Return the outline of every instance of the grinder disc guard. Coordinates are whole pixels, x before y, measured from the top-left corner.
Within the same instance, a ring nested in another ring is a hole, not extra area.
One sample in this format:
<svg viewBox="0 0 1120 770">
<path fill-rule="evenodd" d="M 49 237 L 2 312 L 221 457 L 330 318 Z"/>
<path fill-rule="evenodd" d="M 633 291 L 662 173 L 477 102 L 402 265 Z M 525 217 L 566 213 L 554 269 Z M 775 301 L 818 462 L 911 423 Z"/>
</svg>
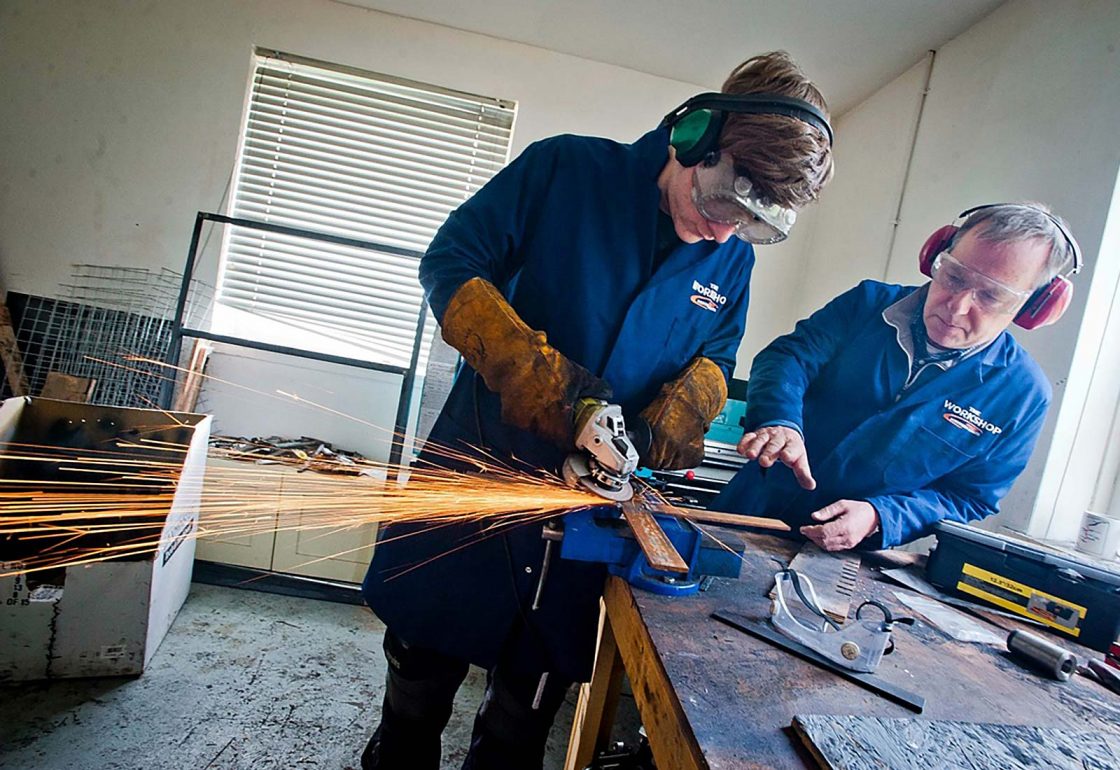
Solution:
<svg viewBox="0 0 1120 770">
<path fill-rule="evenodd" d="M 573 486 L 582 486 L 609 501 L 624 502 L 633 498 L 633 487 L 628 480 L 624 481 L 605 470 L 592 458 L 580 453 L 574 453 L 567 456 L 562 467 L 562 475 L 566 482 Z"/>
</svg>

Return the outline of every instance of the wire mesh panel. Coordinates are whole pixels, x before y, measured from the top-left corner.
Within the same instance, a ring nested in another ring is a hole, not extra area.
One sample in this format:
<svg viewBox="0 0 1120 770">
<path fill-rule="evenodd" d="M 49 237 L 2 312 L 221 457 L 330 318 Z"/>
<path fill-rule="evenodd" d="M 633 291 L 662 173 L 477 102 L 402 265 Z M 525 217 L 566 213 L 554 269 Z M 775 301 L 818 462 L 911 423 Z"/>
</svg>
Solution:
<svg viewBox="0 0 1120 770">
<path fill-rule="evenodd" d="M 170 270 L 81 264 L 75 265 L 69 282 L 62 285 L 59 298 L 26 296 L 16 332 L 32 394 L 40 394 L 51 371 L 94 381 L 91 403 L 135 407 L 151 407 L 159 402 L 161 386 L 168 374 L 164 367 L 138 359 L 164 360 L 172 341 L 173 321 L 182 275 Z M 185 320 L 189 323 L 203 322 L 212 301 L 213 289 L 204 283 L 192 282 L 188 295 Z"/>
</svg>

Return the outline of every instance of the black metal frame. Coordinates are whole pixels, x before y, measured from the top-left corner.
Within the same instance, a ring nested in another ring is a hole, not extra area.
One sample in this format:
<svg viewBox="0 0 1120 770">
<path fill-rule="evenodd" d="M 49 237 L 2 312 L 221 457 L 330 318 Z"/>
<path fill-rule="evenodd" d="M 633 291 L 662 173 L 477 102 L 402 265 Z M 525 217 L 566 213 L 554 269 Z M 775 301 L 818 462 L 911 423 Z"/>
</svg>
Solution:
<svg viewBox="0 0 1120 770">
<path fill-rule="evenodd" d="M 389 465 L 399 466 L 402 457 L 421 342 L 428 311 L 427 301 L 422 301 L 417 321 L 411 358 L 407 368 L 267 343 L 243 338 L 216 334 L 203 330 L 183 327 L 183 318 L 196 263 L 203 224 L 209 222 L 265 231 L 419 259 L 423 256 L 422 252 L 395 246 L 298 228 L 198 211 L 193 230 L 173 322 L 171 342 L 165 362 L 171 366 L 179 366 L 181 342 L 184 337 L 202 339 L 290 356 L 400 375 L 402 379 L 389 458 Z M 171 406 L 174 390 L 174 380 L 165 382 L 161 396 L 162 407 L 168 410 Z"/>
</svg>

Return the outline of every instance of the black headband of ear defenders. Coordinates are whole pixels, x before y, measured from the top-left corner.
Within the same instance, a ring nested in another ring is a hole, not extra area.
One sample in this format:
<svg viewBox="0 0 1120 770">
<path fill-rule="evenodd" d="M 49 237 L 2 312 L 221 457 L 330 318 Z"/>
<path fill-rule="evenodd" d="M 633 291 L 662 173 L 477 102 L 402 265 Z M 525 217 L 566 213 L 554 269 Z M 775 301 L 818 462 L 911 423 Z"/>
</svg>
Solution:
<svg viewBox="0 0 1120 770">
<path fill-rule="evenodd" d="M 710 92 L 694 96 L 666 115 L 662 122 L 663 126 L 670 127 L 686 115 L 697 110 L 703 109 L 744 114 L 776 114 L 793 118 L 816 128 L 826 135 L 831 147 L 833 140 L 833 133 L 829 122 L 818 108 L 804 100 L 773 94 L 753 94 L 739 95 Z"/>
</svg>

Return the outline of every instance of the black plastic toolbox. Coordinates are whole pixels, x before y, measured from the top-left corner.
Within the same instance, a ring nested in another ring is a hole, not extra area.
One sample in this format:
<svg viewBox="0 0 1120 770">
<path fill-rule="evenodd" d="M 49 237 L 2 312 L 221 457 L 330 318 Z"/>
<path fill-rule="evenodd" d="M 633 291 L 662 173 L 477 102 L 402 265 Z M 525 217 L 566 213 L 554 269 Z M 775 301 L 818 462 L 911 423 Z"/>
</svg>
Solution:
<svg viewBox="0 0 1120 770">
<path fill-rule="evenodd" d="M 1120 563 L 1101 561 L 1011 537 L 992 533 L 954 522 L 938 523 L 935 529 L 937 543 L 928 560 L 927 576 L 931 583 L 971 600 L 1008 610 L 1044 624 L 1057 632 L 1093 649 L 1105 651 L 1120 640 Z"/>
</svg>

